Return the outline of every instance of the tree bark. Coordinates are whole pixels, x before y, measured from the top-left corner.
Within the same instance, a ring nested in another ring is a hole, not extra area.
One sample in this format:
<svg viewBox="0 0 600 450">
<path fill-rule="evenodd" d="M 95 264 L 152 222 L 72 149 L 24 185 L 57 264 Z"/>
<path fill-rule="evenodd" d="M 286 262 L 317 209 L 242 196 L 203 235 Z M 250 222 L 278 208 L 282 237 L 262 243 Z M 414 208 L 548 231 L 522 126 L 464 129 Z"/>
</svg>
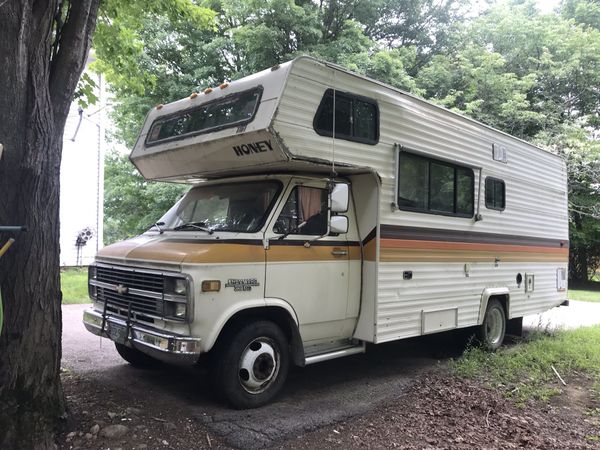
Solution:
<svg viewBox="0 0 600 450">
<path fill-rule="evenodd" d="M 0 165 L 0 225 L 26 225 L 29 231 L 14 236 L 17 241 L 0 261 L 0 288 L 4 304 L 5 320 L 0 339 L 0 449 L 53 448 L 53 431 L 64 412 L 64 400 L 59 374 L 60 369 L 62 321 L 59 270 L 59 176 L 64 126 L 78 79 L 84 67 L 95 23 L 99 0 L 79 0 L 72 3 L 56 0 L 11 0 L 0 3 L 0 141 L 5 149 Z M 56 19 L 59 11 L 64 11 L 62 27 Z M 0 232 L 0 244 L 11 236 Z M 54 55 L 52 49 L 57 32 L 59 37 Z"/>
</svg>

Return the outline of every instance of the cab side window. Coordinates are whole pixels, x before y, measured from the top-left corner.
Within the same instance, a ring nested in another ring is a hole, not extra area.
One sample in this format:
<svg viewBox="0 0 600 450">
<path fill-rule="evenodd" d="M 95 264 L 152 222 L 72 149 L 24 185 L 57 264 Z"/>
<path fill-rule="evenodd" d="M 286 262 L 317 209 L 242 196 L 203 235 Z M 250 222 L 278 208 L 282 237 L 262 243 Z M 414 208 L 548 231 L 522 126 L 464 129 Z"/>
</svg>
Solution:
<svg viewBox="0 0 600 450">
<path fill-rule="evenodd" d="M 317 188 L 301 186 L 296 186 L 290 194 L 274 226 L 274 232 L 280 234 L 313 235 L 321 236 L 327 233 L 327 211 L 328 199 L 327 190 Z"/>
</svg>

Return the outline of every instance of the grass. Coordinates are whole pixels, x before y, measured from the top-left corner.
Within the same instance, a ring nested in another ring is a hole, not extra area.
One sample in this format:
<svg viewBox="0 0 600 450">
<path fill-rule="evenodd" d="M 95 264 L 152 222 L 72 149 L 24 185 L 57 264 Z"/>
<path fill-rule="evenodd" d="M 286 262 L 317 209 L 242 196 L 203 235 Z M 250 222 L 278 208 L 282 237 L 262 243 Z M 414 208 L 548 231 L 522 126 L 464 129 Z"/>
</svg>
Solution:
<svg viewBox="0 0 600 450">
<path fill-rule="evenodd" d="M 600 302 L 600 291 L 594 290 L 589 290 L 569 289 L 568 293 L 568 297 L 570 300 L 574 300 L 590 302 Z"/>
<path fill-rule="evenodd" d="M 61 270 L 61 287 L 63 295 L 63 304 L 75 304 L 88 303 L 90 302 L 88 294 L 87 281 L 87 268 L 70 268 Z"/>
<path fill-rule="evenodd" d="M 561 385 L 552 369 L 553 366 L 567 383 L 574 377 L 583 375 L 598 380 L 600 375 L 600 325 L 569 331 L 560 331 L 553 334 L 538 332 L 530 336 L 527 341 L 509 347 L 505 347 L 493 354 L 472 346 L 458 359 L 453 362 L 453 368 L 458 375 L 471 378 L 482 379 L 494 388 L 501 389 L 510 397 L 514 398 L 518 404 L 523 404 L 530 398 L 546 401 L 558 392 Z M 600 382 L 593 385 L 596 395 L 600 395 Z"/>
</svg>

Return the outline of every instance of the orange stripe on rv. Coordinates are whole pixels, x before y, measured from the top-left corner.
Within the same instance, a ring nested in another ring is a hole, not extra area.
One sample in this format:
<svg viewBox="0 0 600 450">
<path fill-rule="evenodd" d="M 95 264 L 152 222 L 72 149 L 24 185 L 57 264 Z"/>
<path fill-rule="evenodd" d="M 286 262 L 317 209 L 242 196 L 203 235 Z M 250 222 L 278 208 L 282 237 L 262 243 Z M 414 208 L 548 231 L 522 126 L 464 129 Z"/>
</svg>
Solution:
<svg viewBox="0 0 600 450">
<path fill-rule="evenodd" d="M 331 254 L 335 248 L 348 249 L 349 253 L 348 257 L 352 260 L 360 260 L 360 248 L 356 246 L 350 247 L 335 245 L 314 245 L 307 248 L 302 245 L 272 245 L 266 253 L 262 245 L 236 243 L 232 244 L 224 243 L 205 243 L 171 242 L 152 242 L 142 245 L 125 245 L 121 243 L 106 247 L 99 252 L 98 256 L 145 261 L 158 261 L 180 263 L 206 263 L 210 264 L 223 263 L 264 263 L 266 257 L 270 261 L 279 262 L 334 261 L 345 259 L 345 256 L 338 256 Z"/>
<path fill-rule="evenodd" d="M 568 255 L 568 248 L 558 248 L 538 246 L 497 244 L 457 242 L 437 241 L 415 240 L 381 239 L 381 248 L 429 249 L 471 251 L 504 252 L 548 253 L 551 254 Z"/>
</svg>

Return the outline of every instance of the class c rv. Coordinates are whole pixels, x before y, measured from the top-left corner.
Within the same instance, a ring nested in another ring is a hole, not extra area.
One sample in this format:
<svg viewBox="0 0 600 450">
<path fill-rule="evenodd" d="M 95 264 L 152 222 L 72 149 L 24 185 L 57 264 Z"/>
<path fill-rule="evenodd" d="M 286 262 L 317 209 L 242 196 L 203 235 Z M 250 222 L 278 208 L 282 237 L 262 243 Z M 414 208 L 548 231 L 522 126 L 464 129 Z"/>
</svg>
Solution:
<svg viewBox="0 0 600 450">
<path fill-rule="evenodd" d="M 364 352 L 367 344 L 376 344 L 467 327 L 474 329 L 483 345 L 492 351 L 501 345 L 507 329 L 518 329 L 525 315 L 540 313 L 567 301 L 568 225 L 565 163 L 558 157 L 524 141 L 379 82 L 312 58 L 300 58 L 150 110 L 130 158 L 145 179 L 191 184 L 190 190 L 143 235 L 101 249 L 89 271 L 89 292 L 94 305 L 84 312 L 84 324 L 90 332 L 113 340 L 120 355 L 134 366 L 145 366 L 157 361 L 189 364 L 205 360 L 224 399 L 237 408 L 257 407 L 271 401 L 281 390 L 291 365 L 302 366 Z"/>
</svg>

